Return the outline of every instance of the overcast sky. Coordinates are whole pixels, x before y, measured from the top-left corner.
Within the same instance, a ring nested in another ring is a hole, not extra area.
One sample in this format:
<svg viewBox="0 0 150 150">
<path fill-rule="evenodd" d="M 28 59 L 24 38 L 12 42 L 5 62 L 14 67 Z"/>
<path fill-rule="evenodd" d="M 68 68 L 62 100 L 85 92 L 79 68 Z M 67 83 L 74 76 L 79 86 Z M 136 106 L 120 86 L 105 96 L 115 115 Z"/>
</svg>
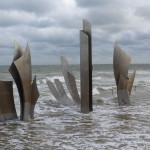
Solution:
<svg viewBox="0 0 150 150">
<path fill-rule="evenodd" d="M 132 63 L 150 63 L 150 0 L 86 0 L 0 0 L 0 65 L 10 65 L 13 58 L 14 48 L 14 39 L 19 42 L 23 49 L 25 49 L 27 41 L 29 43 L 32 59 L 32 64 L 40 65 L 60 64 L 60 56 L 66 56 L 70 64 L 79 64 L 80 57 L 79 32 L 82 28 L 82 18 L 88 19 L 92 25 L 93 49 L 93 63 L 102 64 L 107 64 L 112 63 L 113 58 L 114 42 L 117 41 L 122 49 L 132 57 Z"/>
</svg>

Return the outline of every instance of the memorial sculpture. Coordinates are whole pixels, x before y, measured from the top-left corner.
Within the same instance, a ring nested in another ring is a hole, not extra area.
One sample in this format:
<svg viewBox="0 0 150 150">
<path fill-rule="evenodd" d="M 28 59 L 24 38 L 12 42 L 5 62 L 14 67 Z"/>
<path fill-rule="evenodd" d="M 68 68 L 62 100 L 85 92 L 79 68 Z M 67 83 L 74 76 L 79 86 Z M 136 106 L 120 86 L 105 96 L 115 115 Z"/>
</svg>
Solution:
<svg viewBox="0 0 150 150">
<path fill-rule="evenodd" d="M 29 119 L 29 115 L 30 116 L 32 120 L 34 116 L 34 108 L 39 95 L 38 89 L 36 83 L 36 78 L 34 78 L 34 80 L 32 84 L 31 85 L 32 79 L 32 74 L 31 59 L 29 46 L 27 43 L 26 49 L 23 53 L 21 46 L 15 41 L 15 47 L 14 58 L 9 70 L 17 86 L 18 92 L 19 92 L 20 102 L 20 120 L 26 121 Z"/>
<path fill-rule="evenodd" d="M 81 112 L 84 113 L 88 113 L 91 111 L 93 111 L 92 100 L 92 40 L 91 29 L 91 25 L 88 20 L 83 19 L 83 30 L 80 31 L 80 77 L 81 95 L 81 99 L 80 97 L 77 90 L 76 81 L 74 76 L 72 72 L 70 71 L 68 63 L 65 57 L 63 56 L 61 56 L 61 62 L 62 70 L 66 85 L 74 103 L 77 105 L 81 105 Z M 60 81 L 58 79 L 57 82 L 55 80 L 55 86 L 51 81 L 47 81 L 48 86 L 52 93 L 59 103 L 65 105 L 70 105 L 67 103 L 71 101 L 66 94 L 62 85 Z M 59 82 L 59 86 L 58 84 Z"/>
<path fill-rule="evenodd" d="M 117 92 L 119 105 L 129 105 L 130 103 L 129 95 L 131 93 L 131 91 L 135 75 L 136 74 L 132 75 L 129 79 L 128 77 L 128 73 L 129 67 L 131 61 L 131 57 L 129 56 L 121 49 L 117 43 L 115 43 L 114 50 L 113 62 L 114 74 L 115 79 L 117 87 Z M 129 94 L 128 95 L 128 90 L 129 92 Z"/>
<path fill-rule="evenodd" d="M 0 81 L 0 119 L 1 123 L 3 121 L 16 119 L 18 118 L 17 115 L 15 106 L 14 101 L 13 90 L 12 81 Z"/>
<path fill-rule="evenodd" d="M 73 73 L 69 70 L 69 66 L 67 61 L 65 57 L 63 56 L 60 57 L 61 61 L 62 71 L 64 76 L 65 82 L 69 92 L 72 98 L 72 99 L 69 98 L 64 88 L 62 83 L 61 83 L 59 79 L 55 79 L 54 82 L 55 80 L 55 86 L 51 81 L 47 81 L 47 84 L 49 88 L 53 95 L 60 104 L 63 105 L 67 106 L 74 105 L 74 104 L 79 105 L 80 103 L 80 99 L 76 85 L 75 77 L 74 77 Z"/>
<path fill-rule="evenodd" d="M 81 112 L 83 113 L 87 113 L 93 110 L 92 101 L 92 40 L 91 29 L 91 25 L 88 20 L 83 19 L 83 30 L 80 30 L 80 78 L 81 86 Z"/>
</svg>

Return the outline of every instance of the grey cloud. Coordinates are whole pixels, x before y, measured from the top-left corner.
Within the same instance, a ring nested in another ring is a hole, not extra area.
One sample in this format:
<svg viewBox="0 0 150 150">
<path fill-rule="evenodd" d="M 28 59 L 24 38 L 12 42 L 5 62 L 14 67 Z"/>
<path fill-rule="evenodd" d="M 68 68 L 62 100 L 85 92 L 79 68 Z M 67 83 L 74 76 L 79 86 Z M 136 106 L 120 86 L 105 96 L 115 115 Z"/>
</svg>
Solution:
<svg viewBox="0 0 150 150">
<path fill-rule="evenodd" d="M 15 38 L 21 44 L 24 50 L 28 41 L 31 50 L 32 62 L 34 64 L 60 64 L 59 56 L 64 55 L 70 60 L 70 63 L 79 63 L 80 54 L 79 53 L 80 49 L 79 42 L 79 32 L 82 28 L 82 18 L 88 19 L 92 23 L 93 48 L 93 63 L 112 63 L 114 43 L 116 39 L 121 47 L 130 55 L 134 57 L 135 56 L 134 62 L 138 62 L 138 58 L 137 54 L 142 53 L 143 62 L 149 62 L 147 58 L 143 59 L 149 55 L 150 31 L 150 27 L 144 23 L 149 21 L 148 16 L 149 9 L 144 6 L 139 7 L 131 0 L 127 1 L 115 0 L 60 0 L 62 1 L 46 0 L 41 1 L 29 0 L 24 1 L 18 0 L 12 0 L 11 3 L 7 0 L 4 1 L 0 0 L 0 60 L 0 64 L 7 64 L 12 61 L 13 56 L 14 46 L 13 42 Z M 142 19 L 138 16 L 143 18 L 144 22 L 140 22 Z M 135 7 L 131 7 L 130 3 L 131 4 Z M 11 59 L 8 62 L 7 59 Z"/>
<path fill-rule="evenodd" d="M 138 7 L 135 11 L 135 15 L 139 15 L 138 16 L 146 19 L 150 19 L 150 5 L 145 5 L 147 6 Z"/>
<path fill-rule="evenodd" d="M 47 13 L 47 11 L 50 12 L 53 8 L 54 10 L 56 3 L 57 5 L 56 1 L 44 0 L 40 1 L 34 0 L 11 0 L 11 3 L 10 0 L 4 0 L 6 1 L 0 0 L 0 9 L 5 10 L 17 10 L 30 12 L 35 13 L 41 15 L 39 14 Z"/>
<path fill-rule="evenodd" d="M 126 22 L 126 18 L 124 14 L 120 11 L 119 10 L 119 14 L 117 9 L 117 11 L 113 9 L 109 10 L 109 12 L 106 8 L 104 12 L 104 9 L 98 10 L 100 9 L 93 9 L 89 11 L 88 14 L 89 19 L 91 20 L 93 24 L 98 25 L 109 25 L 113 24 L 117 25 L 118 24 L 122 24 Z M 107 14 L 106 12 L 107 10 Z"/>
<path fill-rule="evenodd" d="M 0 10 L 0 21 L 1 19 L 0 24 L 0 26 L 3 27 L 14 26 L 16 25 L 27 24 L 34 20 L 35 20 L 35 16 L 31 14 L 25 13 L 24 12 L 12 11 Z M 28 19 L 25 19 L 26 18 Z"/>
<path fill-rule="evenodd" d="M 119 0 L 87 0 L 89 1 L 85 0 L 76 0 L 76 4 L 77 2 L 78 6 L 85 7 L 101 7 L 111 5 L 109 6 L 114 6 L 121 5 L 123 2 Z"/>
</svg>

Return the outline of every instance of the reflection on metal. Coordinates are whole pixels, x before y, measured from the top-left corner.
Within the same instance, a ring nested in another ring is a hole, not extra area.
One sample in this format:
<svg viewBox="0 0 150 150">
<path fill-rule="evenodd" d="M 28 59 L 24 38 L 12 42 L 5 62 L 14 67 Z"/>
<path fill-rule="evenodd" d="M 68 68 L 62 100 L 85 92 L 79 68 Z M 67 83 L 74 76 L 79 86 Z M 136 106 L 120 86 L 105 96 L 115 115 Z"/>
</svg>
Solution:
<svg viewBox="0 0 150 150">
<path fill-rule="evenodd" d="M 34 111 L 34 107 L 33 109 L 31 105 L 32 101 L 33 100 L 35 104 L 37 100 L 37 98 L 38 98 L 36 94 L 34 95 L 33 96 L 32 91 L 36 90 L 37 87 L 35 85 L 36 80 L 34 80 L 34 86 L 32 87 L 31 83 L 32 79 L 31 64 L 31 59 L 29 45 L 27 44 L 26 50 L 23 52 L 19 44 L 15 41 L 15 49 L 14 58 L 12 63 L 9 69 L 10 72 L 16 83 L 20 98 L 20 103 L 21 107 L 20 112 L 20 119 L 25 121 L 28 120 L 30 114 L 30 108 L 33 110 L 31 110 L 32 114 L 34 114 L 32 111 Z M 36 89 L 31 89 L 34 88 Z M 35 100 L 36 98 L 36 101 Z"/>
<path fill-rule="evenodd" d="M 81 112 L 86 113 L 87 113 L 93 110 L 92 101 L 92 46 L 91 29 L 91 25 L 87 20 L 83 20 L 83 30 L 80 31 L 80 70 L 81 92 Z"/>
<path fill-rule="evenodd" d="M 17 115 L 15 107 L 14 102 L 13 92 L 12 81 L 0 81 L 0 121 L 10 120 L 17 119 Z"/>
<path fill-rule="evenodd" d="M 34 119 L 34 111 L 36 103 L 40 95 L 37 87 L 36 80 L 36 76 L 35 76 L 33 81 L 32 84 L 32 88 L 31 86 L 32 90 L 31 89 L 32 93 L 32 96 L 30 97 L 32 97 L 30 109 L 30 118 L 33 119 Z"/>
<path fill-rule="evenodd" d="M 58 91 L 61 97 L 61 100 L 62 98 L 64 102 L 65 101 L 68 106 L 71 105 L 73 105 L 73 101 L 72 103 L 71 101 L 67 95 L 65 90 L 62 84 L 59 79 L 55 79 L 55 84 Z"/>
<path fill-rule="evenodd" d="M 117 87 L 118 101 L 120 106 L 121 105 L 126 104 L 130 104 L 129 98 L 127 90 L 128 78 L 128 71 L 131 60 L 131 57 L 129 56 L 124 52 L 122 50 L 117 43 L 115 43 L 114 50 L 113 64 L 114 70 L 114 74 Z"/>
<path fill-rule="evenodd" d="M 68 76 L 68 72 L 70 72 L 67 60 L 66 59 L 64 56 L 59 57 L 61 58 L 61 62 L 62 70 L 64 76 L 65 82 L 67 86 L 68 90 L 69 91 L 71 96 L 72 96 L 72 99 L 76 102 L 74 103 L 80 104 L 80 99 L 77 89 L 74 78 L 72 81 L 71 79 L 73 78 L 67 78 L 71 76 Z M 73 77 L 73 74 L 72 75 Z"/>
<path fill-rule="evenodd" d="M 127 87 L 129 95 L 131 95 L 131 91 L 133 86 L 133 84 L 135 77 L 136 71 L 134 71 L 129 77 L 129 79 Z"/>
</svg>

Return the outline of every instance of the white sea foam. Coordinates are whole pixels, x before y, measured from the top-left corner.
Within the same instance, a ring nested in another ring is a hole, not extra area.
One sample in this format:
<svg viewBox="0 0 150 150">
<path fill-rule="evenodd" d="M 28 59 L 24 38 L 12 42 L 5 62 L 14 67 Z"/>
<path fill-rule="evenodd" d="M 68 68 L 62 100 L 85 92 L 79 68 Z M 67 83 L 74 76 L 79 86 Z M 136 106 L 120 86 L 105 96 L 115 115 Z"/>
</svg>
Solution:
<svg viewBox="0 0 150 150">
<path fill-rule="evenodd" d="M 93 93 L 93 95 L 101 94 L 100 93 L 99 91 L 96 87 L 92 89 L 94 90 L 92 91 Z"/>
<path fill-rule="evenodd" d="M 64 79 L 64 77 L 62 76 L 54 76 L 52 77 L 46 77 L 46 79 L 52 81 L 50 82 L 54 82 L 55 79 L 59 79 L 61 82 L 65 82 Z"/>
</svg>

